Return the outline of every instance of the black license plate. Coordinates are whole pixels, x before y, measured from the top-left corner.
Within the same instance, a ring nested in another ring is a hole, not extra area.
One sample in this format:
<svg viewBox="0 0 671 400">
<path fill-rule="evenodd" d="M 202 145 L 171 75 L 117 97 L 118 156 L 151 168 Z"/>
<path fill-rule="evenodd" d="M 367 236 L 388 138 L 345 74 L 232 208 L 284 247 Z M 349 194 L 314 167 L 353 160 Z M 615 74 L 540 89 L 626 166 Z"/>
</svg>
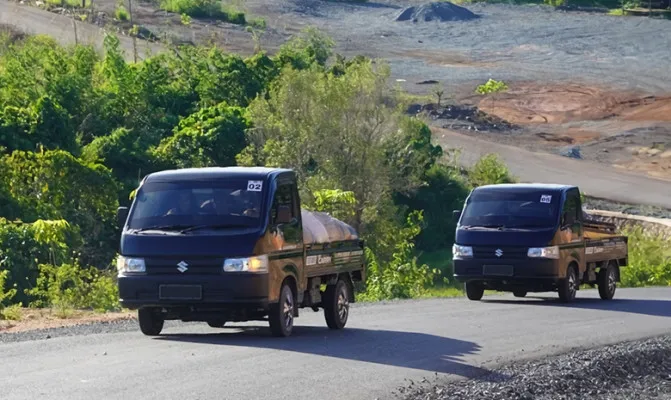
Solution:
<svg viewBox="0 0 671 400">
<path fill-rule="evenodd" d="M 513 276 L 514 269 L 512 265 L 483 265 L 483 275 L 498 276 Z"/>
<path fill-rule="evenodd" d="M 159 298 L 165 300 L 202 300 L 202 286 L 198 285 L 159 285 Z"/>
</svg>

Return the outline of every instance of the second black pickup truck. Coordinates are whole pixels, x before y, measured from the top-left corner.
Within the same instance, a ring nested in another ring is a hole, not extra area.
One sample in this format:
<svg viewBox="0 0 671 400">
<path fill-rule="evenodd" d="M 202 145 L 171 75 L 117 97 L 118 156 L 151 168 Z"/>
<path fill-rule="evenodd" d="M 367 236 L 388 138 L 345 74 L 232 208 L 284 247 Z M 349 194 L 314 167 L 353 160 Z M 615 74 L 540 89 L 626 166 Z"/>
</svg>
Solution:
<svg viewBox="0 0 671 400">
<path fill-rule="evenodd" d="M 499 184 L 478 187 L 471 192 L 462 210 L 456 210 L 455 215 L 458 219 L 453 255 L 454 278 L 465 284 L 466 296 L 473 301 L 481 299 L 486 289 L 513 292 L 516 297 L 524 297 L 529 292 L 557 291 L 561 300 L 568 302 L 573 300 L 581 284 L 597 285 L 601 299 L 608 300 L 613 298 L 616 288 L 616 283 L 620 281 L 620 269 L 628 264 L 628 237 L 616 234 L 613 225 L 590 221 L 587 214 L 583 212 L 579 188 L 568 185 L 536 184 Z"/>
</svg>

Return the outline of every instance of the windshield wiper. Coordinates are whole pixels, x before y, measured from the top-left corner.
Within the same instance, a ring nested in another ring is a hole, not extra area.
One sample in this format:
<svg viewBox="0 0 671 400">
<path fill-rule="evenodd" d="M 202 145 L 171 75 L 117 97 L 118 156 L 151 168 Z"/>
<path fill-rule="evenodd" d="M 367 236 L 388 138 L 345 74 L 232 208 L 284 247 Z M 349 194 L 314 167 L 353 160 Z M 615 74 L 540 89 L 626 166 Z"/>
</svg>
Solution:
<svg viewBox="0 0 671 400">
<path fill-rule="evenodd" d="M 237 224 L 205 224 L 201 225 L 190 226 L 185 228 L 181 230 L 181 233 L 197 230 L 208 229 L 215 229 L 238 228 L 243 228 L 248 227 L 247 225 Z"/>
<path fill-rule="evenodd" d="M 151 230 L 175 230 L 186 229 L 190 227 L 192 227 L 192 225 L 184 225 L 186 224 L 178 225 L 175 224 L 171 225 L 156 225 L 143 228 L 136 229 L 133 231 L 137 232 L 141 232 Z"/>
<path fill-rule="evenodd" d="M 465 225 L 461 227 L 466 229 L 471 228 L 492 228 L 502 230 L 506 228 L 506 226 L 505 225 L 497 224 L 499 225 L 493 224 L 489 224 L 491 225 Z"/>
</svg>

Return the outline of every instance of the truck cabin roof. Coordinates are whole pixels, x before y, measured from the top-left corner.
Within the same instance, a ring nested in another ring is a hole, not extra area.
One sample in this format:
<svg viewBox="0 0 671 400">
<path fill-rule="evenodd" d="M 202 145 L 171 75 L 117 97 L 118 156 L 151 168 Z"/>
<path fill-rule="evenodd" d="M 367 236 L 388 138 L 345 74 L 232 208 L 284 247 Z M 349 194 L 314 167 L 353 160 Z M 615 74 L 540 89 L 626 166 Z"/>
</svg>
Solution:
<svg viewBox="0 0 671 400">
<path fill-rule="evenodd" d="M 479 192 L 502 192 L 533 193 L 541 191 L 551 194 L 561 194 L 571 189 L 577 189 L 577 187 L 572 185 L 539 183 L 515 183 L 511 184 L 496 184 L 479 186 L 473 190 L 474 193 Z"/>
<path fill-rule="evenodd" d="M 236 179 L 263 180 L 284 175 L 294 176 L 294 171 L 289 169 L 279 168 L 255 167 L 206 167 L 202 168 L 189 168 L 166 170 L 152 173 L 146 176 L 143 181 L 144 183 L 157 182 L 192 181 L 215 180 Z"/>
</svg>

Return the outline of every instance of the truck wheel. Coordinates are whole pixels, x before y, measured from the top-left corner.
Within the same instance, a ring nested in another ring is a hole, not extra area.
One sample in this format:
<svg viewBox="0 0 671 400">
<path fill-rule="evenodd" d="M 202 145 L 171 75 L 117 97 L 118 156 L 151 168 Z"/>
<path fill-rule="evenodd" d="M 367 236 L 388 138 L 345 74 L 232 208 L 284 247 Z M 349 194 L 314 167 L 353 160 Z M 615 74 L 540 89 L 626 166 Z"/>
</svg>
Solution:
<svg viewBox="0 0 671 400">
<path fill-rule="evenodd" d="M 226 322 L 227 321 L 219 320 L 214 320 L 210 321 L 207 321 L 207 323 L 210 327 L 215 328 L 222 328 L 225 326 Z"/>
<path fill-rule="evenodd" d="M 465 288 L 468 299 L 475 301 L 481 300 L 484 294 L 484 287 L 481 282 L 474 281 L 470 281 L 465 283 Z"/>
<path fill-rule="evenodd" d="M 349 293 L 348 286 L 345 281 L 339 279 L 335 285 L 328 285 L 325 292 L 324 305 L 324 314 L 327 325 L 330 329 L 342 329 L 346 324 L 349 314 Z"/>
<path fill-rule="evenodd" d="M 576 269 L 572 266 L 567 269 L 567 277 L 560 280 L 558 290 L 558 294 L 561 301 L 566 302 L 570 302 L 574 300 L 576 296 L 577 286 L 578 286 Z"/>
<path fill-rule="evenodd" d="M 512 292 L 515 297 L 519 297 L 522 298 L 526 296 L 527 295 L 527 291 L 523 290 L 516 290 Z"/>
<path fill-rule="evenodd" d="M 598 291 L 601 299 L 606 300 L 611 300 L 614 296 L 616 289 L 616 271 L 612 264 L 609 264 L 606 269 L 601 269 L 598 276 Z"/>
<path fill-rule="evenodd" d="M 141 331 L 144 335 L 151 336 L 158 336 L 161 332 L 163 328 L 164 324 L 164 320 L 158 316 L 156 312 L 150 308 L 143 308 L 138 310 L 138 318 Z"/>
<path fill-rule="evenodd" d="M 295 305 L 293 297 L 293 293 L 290 286 L 285 281 L 282 286 L 278 303 L 270 304 L 269 323 L 272 334 L 277 337 L 287 337 L 291 335 L 293 329 L 294 317 L 294 311 Z"/>
</svg>

